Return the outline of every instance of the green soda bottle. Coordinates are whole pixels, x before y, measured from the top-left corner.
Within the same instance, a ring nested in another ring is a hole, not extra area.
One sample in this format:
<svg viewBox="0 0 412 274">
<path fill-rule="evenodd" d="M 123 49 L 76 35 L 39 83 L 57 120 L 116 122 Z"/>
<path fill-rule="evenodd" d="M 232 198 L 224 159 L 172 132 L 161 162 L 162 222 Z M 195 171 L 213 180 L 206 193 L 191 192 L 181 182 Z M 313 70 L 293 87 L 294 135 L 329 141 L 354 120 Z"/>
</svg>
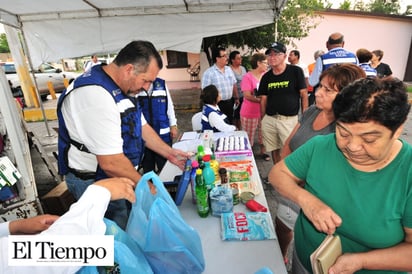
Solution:
<svg viewBox="0 0 412 274">
<path fill-rule="evenodd" d="M 202 171 L 200 168 L 196 170 L 196 181 L 195 188 L 196 198 L 197 210 L 200 217 L 205 218 L 209 215 L 209 211 L 208 192 L 207 187 L 202 175 Z"/>
</svg>

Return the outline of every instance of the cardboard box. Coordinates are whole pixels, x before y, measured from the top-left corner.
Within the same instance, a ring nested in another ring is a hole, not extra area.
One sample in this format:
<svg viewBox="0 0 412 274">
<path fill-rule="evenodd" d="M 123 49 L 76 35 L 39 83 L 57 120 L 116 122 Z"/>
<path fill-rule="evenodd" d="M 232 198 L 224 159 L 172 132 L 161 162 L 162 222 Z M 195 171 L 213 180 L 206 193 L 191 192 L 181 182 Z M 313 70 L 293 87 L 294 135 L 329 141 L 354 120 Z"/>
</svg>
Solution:
<svg viewBox="0 0 412 274">
<path fill-rule="evenodd" d="M 63 181 L 54 188 L 40 199 L 42 203 L 43 207 L 45 213 L 58 215 L 60 216 L 67 212 L 72 204 L 76 201 L 72 194 L 69 191 L 67 187 L 66 182 Z"/>
</svg>

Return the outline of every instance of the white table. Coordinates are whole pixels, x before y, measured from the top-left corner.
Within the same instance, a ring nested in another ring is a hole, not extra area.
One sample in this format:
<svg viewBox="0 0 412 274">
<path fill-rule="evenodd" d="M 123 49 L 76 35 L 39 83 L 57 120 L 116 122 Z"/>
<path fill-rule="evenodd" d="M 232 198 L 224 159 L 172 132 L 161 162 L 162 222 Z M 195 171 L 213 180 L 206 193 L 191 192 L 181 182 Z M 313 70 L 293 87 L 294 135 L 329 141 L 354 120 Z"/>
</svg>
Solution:
<svg viewBox="0 0 412 274">
<path fill-rule="evenodd" d="M 206 266 L 204 273 L 247 274 L 252 274 L 264 267 L 268 267 L 275 274 L 280 274 L 287 273 L 277 240 L 249 241 L 225 241 L 221 240 L 221 235 L 220 218 L 211 215 L 206 218 L 200 218 L 197 213 L 196 207 L 191 200 L 191 192 L 189 188 L 179 209 L 186 222 L 194 228 L 199 233 L 202 243 Z M 251 157 L 253 165 L 252 180 L 257 180 L 258 183 L 259 193 L 254 199 L 264 205 L 269 209 L 259 175 L 255 160 Z M 234 211 L 239 212 L 247 212 L 246 207 L 240 203 L 234 207 Z M 236 132 L 236 133 L 245 137 L 245 132 Z M 162 171 L 162 173 L 167 173 L 167 171 Z"/>
</svg>

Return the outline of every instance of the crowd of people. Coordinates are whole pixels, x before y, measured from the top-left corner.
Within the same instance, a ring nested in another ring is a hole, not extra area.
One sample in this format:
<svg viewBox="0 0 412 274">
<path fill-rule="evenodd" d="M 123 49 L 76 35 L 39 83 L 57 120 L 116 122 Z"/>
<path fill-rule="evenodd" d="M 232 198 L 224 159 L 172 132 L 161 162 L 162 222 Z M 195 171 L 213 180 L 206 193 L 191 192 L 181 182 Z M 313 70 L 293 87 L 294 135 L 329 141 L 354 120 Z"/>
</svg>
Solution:
<svg viewBox="0 0 412 274">
<path fill-rule="evenodd" d="M 402 82 L 393 77 L 389 65 L 382 63 L 383 51 L 360 48 L 355 53 L 344 49 L 344 36 L 340 33 L 332 33 L 325 44 L 328 51 L 319 50 L 314 53 L 315 62 L 308 66 L 300 61 L 300 50 L 294 49 L 288 52 L 286 46 L 278 41 L 269 45 L 264 53 L 256 53 L 251 56 L 249 72 L 242 64 L 242 57 L 239 51 L 228 52 L 225 48 L 218 47 L 212 50 L 213 65 L 204 72 L 201 81 L 202 115 L 201 119 L 202 129 L 220 132 L 246 131 L 252 147 L 257 134 L 260 158 L 274 163 L 267 180 L 281 196 L 275 222 L 276 231 L 284 261 L 288 263 L 288 250 L 294 237 L 293 273 L 311 273 L 310 255 L 319 245 L 327 234 L 340 235 L 343 253 L 330 269 L 329 273 L 370 273 L 381 269 L 385 273 L 399 273 L 412 270 L 412 178 L 411 174 L 412 146 L 399 139 L 410 108 L 405 87 Z M 59 172 L 64 176 L 69 190 L 79 202 L 63 217 L 47 215 L 3 224 L 0 228 L 0 235 L 23 233 L 56 233 L 56 227 L 76 215 L 75 210 L 85 203 L 89 192 L 107 192 L 103 208 L 93 218 L 106 217 L 116 222 L 121 228 L 125 228 L 134 198 L 133 191 L 141 176 L 139 170 L 160 172 L 167 160 L 182 168 L 191 154 L 171 147 L 178 135 L 177 122 L 172 101 L 166 81 L 157 76 L 164 63 L 153 44 L 147 41 L 133 41 L 120 50 L 113 62 L 107 65 L 95 64 L 85 68 L 85 73 L 70 84 L 60 97 L 57 110 L 59 122 Z M 87 227 L 84 234 L 98 232 Z M 99 190 L 98 185 L 108 190 Z"/>
</svg>

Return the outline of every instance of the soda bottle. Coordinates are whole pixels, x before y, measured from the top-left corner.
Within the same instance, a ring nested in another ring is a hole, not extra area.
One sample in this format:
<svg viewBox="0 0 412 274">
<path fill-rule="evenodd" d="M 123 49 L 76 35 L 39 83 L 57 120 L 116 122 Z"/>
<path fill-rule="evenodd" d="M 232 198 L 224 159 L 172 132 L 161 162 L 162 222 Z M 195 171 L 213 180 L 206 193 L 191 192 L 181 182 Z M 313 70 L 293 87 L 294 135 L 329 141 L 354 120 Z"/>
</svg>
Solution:
<svg viewBox="0 0 412 274">
<path fill-rule="evenodd" d="M 211 168 L 210 161 L 210 155 L 205 155 L 203 159 L 204 161 L 203 176 L 206 184 L 209 191 L 214 187 L 215 183 L 215 175 L 213 169 Z"/>
<path fill-rule="evenodd" d="M 196 183 L 195 187 L 196 197 L 197 211 L 200 217 L 205 218 L 208 216 L 209 212 L 208 192 L 207 187 L 203 178 L 202 171 L 199 167 L 196 171 Z"/>
<path fill-rule="evenodd" d="M 201 145 L 200 144 L 197 148 L 197 159 L 199 166 L 199 168 L 203 169 L 204 167 L 203 160 L 204 154 L 205 156 L 204 147 Z"/>
<path fill-rule="evenodd" d="M 216 182 L 220 180 L 219 171 L 219 163 L 216 159 L 215 155 L 213 154 L 212 154 L 210 162 L 210 165 L 212 169 L 214 171 L 215 179 L 215 183 L 214 183 L 216 186 Z"/>
<path fill-rule="evenodd" d="M 195 191 L 196 181 L 195 183 L 196 177 L 196 171 L 199 167 L 198 161 L 194 160 L 192 162 L 192 168 L 190 176 L 191 191 L 192 199 L 192 203 L 195 204 L 196 204 L 196 195 Z"/>
</svg>

